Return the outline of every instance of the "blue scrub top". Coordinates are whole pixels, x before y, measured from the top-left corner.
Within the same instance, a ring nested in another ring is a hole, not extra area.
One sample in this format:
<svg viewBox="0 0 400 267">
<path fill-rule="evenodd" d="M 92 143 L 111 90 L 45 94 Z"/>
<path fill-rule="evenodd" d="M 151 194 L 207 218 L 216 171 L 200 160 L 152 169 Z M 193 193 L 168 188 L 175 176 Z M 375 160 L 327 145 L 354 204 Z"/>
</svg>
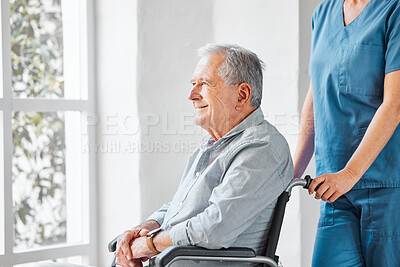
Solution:
<svg viewBox="0 0 400 267">
<path fill-rule="evenodd" d="M 313 29 L 310 68 L 310 75 L 312 80 L 315 127 L 315 152 L 317 175 L 339 171 L 345 166 L 357 148 L 376 111 L 383 101 L 384 78 L 387 73 L 400 69 L 400 7 L 399 0 L 371 0 L 355 20 L 345 27 L 343 19 L 343 0 L 325 0 L 314 11 L 312 22 Z M 392 137 L 374 162 L 354 188 L 400 187 L 400 126 L 398 126 Z"/>
</svg>

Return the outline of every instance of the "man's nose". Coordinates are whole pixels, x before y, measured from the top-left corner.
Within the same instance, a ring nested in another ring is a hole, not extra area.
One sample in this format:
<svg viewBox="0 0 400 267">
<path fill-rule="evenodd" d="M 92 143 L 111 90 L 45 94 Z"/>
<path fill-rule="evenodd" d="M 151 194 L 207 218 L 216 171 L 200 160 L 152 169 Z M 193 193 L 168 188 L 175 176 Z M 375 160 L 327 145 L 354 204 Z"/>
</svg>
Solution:
<svg viewBox="0 0 400 267">
<path fill-rule="evenodd" d="M 188 100 L 192 101 L 201 99 L 202 98 L 201 93 L 201 86 L 197 85 L 194 85 L 191 90 L 188 96 Z"/>
</svg>

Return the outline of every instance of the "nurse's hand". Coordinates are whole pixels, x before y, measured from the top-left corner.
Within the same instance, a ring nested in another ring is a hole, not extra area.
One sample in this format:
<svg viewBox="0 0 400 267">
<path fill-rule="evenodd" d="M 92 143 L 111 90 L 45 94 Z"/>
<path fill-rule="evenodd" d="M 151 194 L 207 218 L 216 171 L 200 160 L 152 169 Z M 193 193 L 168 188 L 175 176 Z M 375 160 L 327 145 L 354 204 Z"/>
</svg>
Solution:
<svg viewBox="0 0 400 267">
<path fill-rule="evenodd" d="M 324 174 L 315 178 L 310 185 L 308 190 L 310 195 L 312 194 L 317 186 L 320 185 L 316 191 L 315 198 L 332 203 L 342 195 L 346 193 L 352 189 L 359 179 L 351 173 L 351 171 L 346 168 L 338 172 L 329 174 Z"/>
</svg>

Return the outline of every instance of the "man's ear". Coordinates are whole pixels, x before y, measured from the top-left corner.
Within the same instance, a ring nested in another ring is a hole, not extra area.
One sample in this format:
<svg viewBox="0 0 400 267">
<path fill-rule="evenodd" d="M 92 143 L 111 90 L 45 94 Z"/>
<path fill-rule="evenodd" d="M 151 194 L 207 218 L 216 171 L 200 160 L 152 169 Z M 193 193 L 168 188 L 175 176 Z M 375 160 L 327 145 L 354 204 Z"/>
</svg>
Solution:
<svg viewBox="0 0 400 267">
<path fill-rule="evenodd" d="M 251 86 L 247 83 L 241 83 L 238 87 L 238 100 L 236 104 L 236 110 L 242 110 L 250 101 L 252 90 Z"/>
</svg>

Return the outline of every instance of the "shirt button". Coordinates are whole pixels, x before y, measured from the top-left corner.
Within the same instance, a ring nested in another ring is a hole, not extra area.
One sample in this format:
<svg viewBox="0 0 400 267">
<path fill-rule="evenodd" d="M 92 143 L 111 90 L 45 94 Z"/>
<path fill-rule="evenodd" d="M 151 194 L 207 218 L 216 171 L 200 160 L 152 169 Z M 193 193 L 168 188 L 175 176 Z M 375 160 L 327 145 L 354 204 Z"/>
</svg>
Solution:
<svg viewBox="0 0 400 267">
<path fill-rule="evenodd" d="M 183 202 L 182 200 L 179 204 L 180 208 L 181 206 L 182 208 Z"/>
<path fill-rule="evenodd" d="M 196 177 L 198 177 L 200 176 L 200 172 L 196 172 L 195 176 L 196 174 Z"/>
</svg>

